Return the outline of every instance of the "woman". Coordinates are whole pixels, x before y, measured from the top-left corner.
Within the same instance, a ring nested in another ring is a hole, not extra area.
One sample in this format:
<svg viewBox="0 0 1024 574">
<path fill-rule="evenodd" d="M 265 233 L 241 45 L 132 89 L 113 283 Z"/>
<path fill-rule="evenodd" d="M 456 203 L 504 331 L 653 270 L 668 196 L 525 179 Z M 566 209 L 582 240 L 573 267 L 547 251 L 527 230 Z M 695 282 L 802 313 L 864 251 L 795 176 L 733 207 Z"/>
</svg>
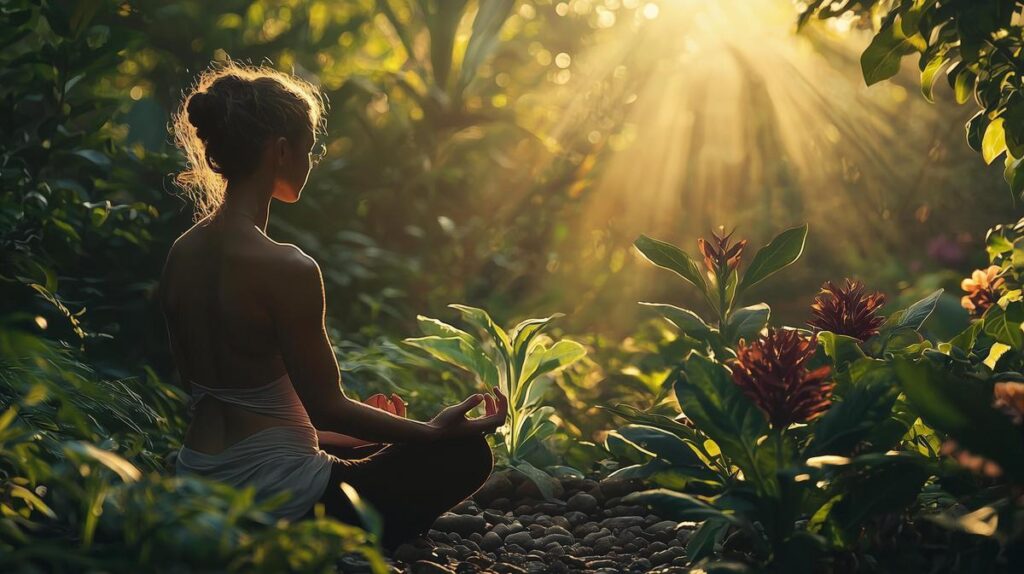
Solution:
<svg viewBox="0 0 1024 574">
<path fill-rule="evenodd" d="M 160 299 L 167 321 L 171 346 L 182 379 L 192 395 L 192 419 L 176 462 L 177 473 L 204 475 L 239 487 L 253 485 L 261 498 L 289 489 L 291 497 L 272 514 L 290 520 L 311 516 L 320 502 L 327 514 L 349 522 L 357 521 L 353 508 L 338 486 L 348 482 L 384 516 L 384 545 L 391 547 L 426 530 L 437 516 L 473 493 L 489 475 L 493 462 L 485 436 L 505 422 L 507 399 L 495 388 L 494 396 L 477 394 L 442 410 L 427 423 L 406 419 L 401 401 L 373 399 L 381 409 L 349 399 L 341 389 L 338 365 L 324 326 L 325 304 L 321 273 L 315 261 L 295 246 L 275 242 L 265 234 L 271 200 L 297 202 L 312 166 L 313 149 L 323 128 L 324 103 L 317 89 L 304 81 L 270 69 L 229 63 L 204 72 L 173 118 L 174 139 L 189 163 L 177 180 L 194 201 L 199 222 L 173 243 L 160 284 Z M 352 450 L 342 447 L 377 442 L 369 455 L 354 460 L 341 457 Z M 466 414 L 483 403 L 485 415 L 469 419 Z"/>
</svg>

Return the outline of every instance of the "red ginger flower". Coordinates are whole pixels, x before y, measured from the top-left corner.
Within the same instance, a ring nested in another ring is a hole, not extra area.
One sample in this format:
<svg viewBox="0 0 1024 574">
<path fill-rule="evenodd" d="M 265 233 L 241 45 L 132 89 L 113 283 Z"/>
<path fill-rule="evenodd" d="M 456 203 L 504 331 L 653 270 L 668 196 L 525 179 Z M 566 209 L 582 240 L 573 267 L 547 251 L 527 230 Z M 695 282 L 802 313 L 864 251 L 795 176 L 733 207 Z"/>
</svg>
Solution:
<svg viewBox="0 0 1024 574">
<path fill-rule="evenodd" d="M 730 239 L 733 232 L 720 236 L 712 231 L 712 240 L 698 239 L 698 247 L 704 258 L 704 266 L 712 273 L 717 273 L 726 269 L 730 272 L 736 269 L 739 265 L 743 250 L 747 242 L 746 240 L 741 240 L 730 246 Z"/>
<path fill-rule="evenodd" d="M 803 338 L 796 330 L 770 329 L 767 334 L 748 345 L 744 342 L 740 343 L 736 358 L 731 361 L 734 382 L 767 416 L 773 429 L 784 429 L 795 423 L 803 423 L 813 419 L 825 412 L 831 404 L 832 383 L 825 381 L 830 373 L 830 367 L 824 366 L 809 372 L 804 365 L 815 352 L 816 340 Z"/>
<path fill-rule="evenodd" d="M 885 318 L 877 314 L 886 299 L 884 294 L 877 292 L 866 293 L 863 283 L 847 278 L 841 287 L 830 281 L 825 282 L 810 309 L 814 317 L 808 324 L 815 329 L 828 331 L 852 337 L 864 341 L 879 333 L 879 327 L 884 323 Z"/>
<path fill-rule="evenodd" d="M 996 291 L 1006 282 L 1003 278 L 998 276 L 1001 270 L 999 266 L 993 265 L 984 270 L 975 270 L 970 278 L 965 278 L 961 283 L 961 289 L 968 293 L 961 300 L 961 306 L 977 317 L 983 315 L 988 308 L 1000 298 Z"/>
</svg>

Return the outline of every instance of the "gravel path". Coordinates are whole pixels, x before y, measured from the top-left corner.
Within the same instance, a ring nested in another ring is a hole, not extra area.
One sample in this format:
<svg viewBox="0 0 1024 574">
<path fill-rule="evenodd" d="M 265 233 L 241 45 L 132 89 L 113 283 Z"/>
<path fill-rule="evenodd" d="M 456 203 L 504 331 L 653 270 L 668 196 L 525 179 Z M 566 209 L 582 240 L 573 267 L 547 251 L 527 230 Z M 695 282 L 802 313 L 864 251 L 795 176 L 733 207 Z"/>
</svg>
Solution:
<svg viewBox="0 0 1024 574">
<path fill-rule="evenodd" d="M 494 474 L 475 495 L 438 519 L 426 538 L 396 549 L 391 561 L 395 572 L 418 574 L 473 573 L 526 574 L 583 572 L 594 573 L 681 573 L 688 572 L 685 545 L 697 524 L 665 520 L 640 506 L 623 504 L 620 498 L 643 487 L 639 482 L 580 479 L 562 479 L 554 501 L 544 501 L 534 485 L 517 472 L 503 471 Z M 358 571 L 358 564 L 349 562 L 345 571 Z"/>
</svg>

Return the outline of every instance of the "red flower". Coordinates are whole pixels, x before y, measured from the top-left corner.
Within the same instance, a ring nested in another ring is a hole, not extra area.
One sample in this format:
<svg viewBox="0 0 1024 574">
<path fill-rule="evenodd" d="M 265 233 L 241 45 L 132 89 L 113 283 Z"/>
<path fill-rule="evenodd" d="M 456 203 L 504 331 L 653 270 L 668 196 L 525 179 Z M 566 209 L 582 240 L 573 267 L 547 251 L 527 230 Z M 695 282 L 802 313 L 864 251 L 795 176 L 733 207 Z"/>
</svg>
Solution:
<svg viewBox="0 0 1024 574">
<path fill-rule="evenodd" d="M 698 247 L 704 258 L 704 266 L 712 273 L 718 274 L 727 270 L 731 272 L 738 267 L 742 253 L 747 241 L 741 240 L 730 246 L 731 233 L 721 236 L 712 231 L 712 240 L 698 239 Z"/>
<path fill-rule="evenodd" d="M 815 352 L 816 340 L 803 338 L 797 331 L 770 329 L 766 335 L 748 345 L 741 341 L 736 358 L 731 361 L 734 382 L 767 416 L 772 427 L 776 429 L 784 429 L 795 423 L 802 423 L 813 419 L 825 412 L 831 404 L 832 383 L 826 381 L 831 371 L 827 365 L 809 372 L 805 364 Z"/>
<path fill-rule="evenodd" d="M 885 302 L 885 295 L 879 292 L 866 293 L 862 282 L 846 279 L 843 286 L 838 286 L 829 280 L 825 282 L 811 307 L 811 311 L 814 317 L 808 324 L 818 330 L 825 330 L 852 337 L 864 341 L 877 334 L 879 328 L 886 319 L 878 315 L 878 311 Z"/>
</svg>

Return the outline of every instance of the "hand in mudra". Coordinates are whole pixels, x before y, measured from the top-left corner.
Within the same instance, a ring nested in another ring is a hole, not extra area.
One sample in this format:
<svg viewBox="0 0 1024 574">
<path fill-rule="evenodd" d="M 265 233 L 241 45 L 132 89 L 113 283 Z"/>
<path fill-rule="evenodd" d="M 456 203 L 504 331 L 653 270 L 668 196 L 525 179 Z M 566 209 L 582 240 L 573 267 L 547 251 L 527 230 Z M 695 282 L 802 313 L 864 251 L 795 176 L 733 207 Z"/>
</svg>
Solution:
<svg viewBox="0 0 1024 574">
<path fill-rule="evenodd" d="M 507 396 L 503 395 L 498 387 L 493 387 L 493 394 L 474 394 L 458 404 L 447 407 L 438 413 L 428 424 L 438 430 L 438 438 L 451 438 L 492 433 L 505 422 L 508 410 Z M 482 417 L 467 418 L 466 414 L 482 402 L 485 406 L 485 413 Z"/>
</svg>

